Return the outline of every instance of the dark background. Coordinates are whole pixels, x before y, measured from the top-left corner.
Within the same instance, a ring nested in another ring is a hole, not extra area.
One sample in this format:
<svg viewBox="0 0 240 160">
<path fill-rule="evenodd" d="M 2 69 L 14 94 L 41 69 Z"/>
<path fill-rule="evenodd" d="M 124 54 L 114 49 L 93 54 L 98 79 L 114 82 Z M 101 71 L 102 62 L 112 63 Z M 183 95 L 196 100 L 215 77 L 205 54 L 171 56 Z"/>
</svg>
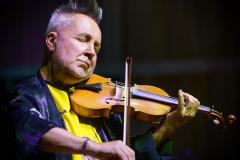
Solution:
<svg viewBox="0 0 240 160">
<path fill-rule="evenodd" d="M 153 85 L 161 88 L 168 92 L 171 96 L 177 96 L 178 89 L 181 89 L 192 94 L 200 100 L 202 104 L 209 106 L 214 105 L 216 110 L 221 111 L 224 116 L 233 112 L 238 118 L 240 113 L 238 99 L 240 74 L 239 53 L 239 18 L 237 1 L 229 0 L 227 1 L 217 0 L 101 0 L 99 2 L 103 9 L 103 20 L 101 26 L 103 34 L 102 50 L 98 58 L 98 65 L 96 69 L 96 73 L 122 81 L 124 80 L 124 61 L 126 56 L 131 55 L 133 58 L 133 83 Z M 43 0 L 39 1 L 27 0 L 18 1 L 14 0 L 10 1 L 0 1 L 0 9 L 1 21 L 0 40 L 1 47 L 0 60 L 0 79 L 2 92 L 13 81 L 22 77 L 36 72 L 43 58 L 43 47 L 44 35 L 49 17 L 53 9 L 65 0 Z M 204 114 L 199 113 L 191 122 L 182 128 L 172 137 L 174 141 L 174 157 L 177 159 L 192 159 L 196 160 L 219 159 L 238 160 L 239 122 L 236 127 L 221 131 L 215 126 L 211 122 Z M 3 145 L 8 140 L 1 140 Z"/>
</svg>

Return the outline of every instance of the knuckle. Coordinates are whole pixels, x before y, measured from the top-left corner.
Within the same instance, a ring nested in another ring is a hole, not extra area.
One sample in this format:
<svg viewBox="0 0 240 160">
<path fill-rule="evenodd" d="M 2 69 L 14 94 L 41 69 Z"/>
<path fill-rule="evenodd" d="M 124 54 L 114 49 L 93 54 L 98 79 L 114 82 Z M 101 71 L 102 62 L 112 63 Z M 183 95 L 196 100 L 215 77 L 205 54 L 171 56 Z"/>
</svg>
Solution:
<svg viewBox="0 0 240 160">
<path fill-rule="evenodd" d="M 181 111 L 179 116 L 182 118 L 186 117 L 185 116 L 185 112 L 183 111 Z"/>
<path fill-rule="evenodd" d="M 121 140 L 117 140 L 115 146 L 113 147 L 118 147 L 124 144 L 123 143 Z"/>
<path fill-rule="evenodd" d="M 132 151 L 132 157 L 135 157 L 135 153 L 136 152 Z"/>
<path fill-rule="evenodd" d="M 197 99 L 197 104 L 200 105 L 200 101 L 198 100 Z"/>
</svg>

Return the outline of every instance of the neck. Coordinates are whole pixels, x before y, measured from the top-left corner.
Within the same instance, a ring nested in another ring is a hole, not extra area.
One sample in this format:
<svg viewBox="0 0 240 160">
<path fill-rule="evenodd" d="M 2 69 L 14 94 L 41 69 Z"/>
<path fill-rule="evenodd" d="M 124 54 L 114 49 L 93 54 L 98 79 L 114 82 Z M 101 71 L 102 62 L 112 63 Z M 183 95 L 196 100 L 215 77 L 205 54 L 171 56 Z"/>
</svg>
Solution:
<svg viewBox="0 0 240 160">
<path fill-rule="evenodd" d="M 89 78 L 87 76 L 86 78 L 79 80 L 80 79 L 75 79 L 71 77 L 71 78 L 67 76 L 63 79 L 64 78 L 58 78 L 60 77 L 57 78 L 55 74 L 62 74 L 60 73 L 55 73 L 53 69 L 53 67 L 51 62 L 50 60 L 47 64 L 41 67 L 40 72 L 44 80 L 54 83 L 58 83 L 64 85 L 70 85 L 76 83 L 78 83 L 87 79 Z M 66 81 L 67 80 L 69 81 Z"/>
<path fill-rule="evenodd" d="M 52 72 L 51 62 L 48 62 L 47 64 L 41 67 L 40 72 L 44 80 L 51 81 L 49 82 L 54 82 Z"/>
<path fill-rule="evenodd" d="M 44 80 L 48 81 L 52 83 L 56 83 L 64 85 L 66 85 L 64 82 L 57 79 L 55 75 L 54 77 L 54 73 L 52 63 L 50 60 L 47 64 L 41 67 L 40 72 Z"/>
</svg>

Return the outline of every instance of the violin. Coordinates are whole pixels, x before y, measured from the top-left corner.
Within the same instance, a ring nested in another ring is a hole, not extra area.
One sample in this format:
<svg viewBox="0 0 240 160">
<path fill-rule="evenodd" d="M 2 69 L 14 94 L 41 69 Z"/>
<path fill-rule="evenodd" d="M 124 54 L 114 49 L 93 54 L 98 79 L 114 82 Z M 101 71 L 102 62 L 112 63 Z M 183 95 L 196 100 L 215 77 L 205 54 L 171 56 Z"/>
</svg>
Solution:
<svg viewBox="0 0 240 160">
<path fill-rule="evenodd" d="M 85 85 L 76 85 L 74 91 L 70 95 L 70 102 L 74 111 L 79 115 L 83 117 L 90 118 L 95 118 L 104 117 L 109 118 L 110 114 L 115 113 L 123 113 L 124 106 L 125 90 L 124 84 L 117 82 L 112 82 L 111 78 L 107 78 L 94 74 L 87 80 Z M 148 85 L 138 85 L 134 84 L 136 85 L 131 86 L 131 100 L 130 104 L 131 116 L 148 123 L 155 124 L 159 124 L 163 121 L 167 114 L 174 110 L 178 105 L 178 99 L 170 96 L 163 89 L 156 87 Z M 218 126 L 221 128 L 225 128 L 231 126 L 235 124 L 237 120 L 234 115 L 228 115 L 226 120 L 221 113 L 211 107 L 200 105 L 199 111 L 204 114 L 214 122 Z"/>
</svg>

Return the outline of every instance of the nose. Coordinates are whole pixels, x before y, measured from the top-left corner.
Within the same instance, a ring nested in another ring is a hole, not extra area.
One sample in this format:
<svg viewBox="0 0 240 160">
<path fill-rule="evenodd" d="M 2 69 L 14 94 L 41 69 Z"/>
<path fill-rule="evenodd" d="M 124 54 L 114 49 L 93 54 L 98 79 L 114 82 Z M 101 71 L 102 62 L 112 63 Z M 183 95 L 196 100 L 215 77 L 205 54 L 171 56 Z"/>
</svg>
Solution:
<svg viewBox="0 0 240 160">
<path fill-rule="evenodd" d="M 96 52 L 95 53 L 95 48 L 93 43 L 90 42 L 88 43 L 87 44 L 85 55 L 90 59 L 95 56 Z"/>
</svg>

